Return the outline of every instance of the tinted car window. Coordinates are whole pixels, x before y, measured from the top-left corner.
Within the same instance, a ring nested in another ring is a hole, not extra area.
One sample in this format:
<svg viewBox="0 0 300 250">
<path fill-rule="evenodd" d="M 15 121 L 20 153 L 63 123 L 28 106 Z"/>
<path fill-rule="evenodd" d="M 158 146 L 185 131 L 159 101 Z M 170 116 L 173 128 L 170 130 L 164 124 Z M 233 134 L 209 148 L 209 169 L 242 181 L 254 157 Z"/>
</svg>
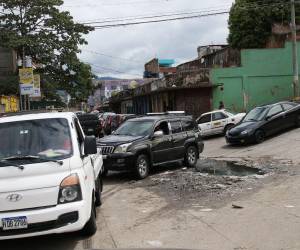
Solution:
<svg viewBox="0 0 300 250">
<path fill-rule="evenodd" d="M 291 109 L 297 105 L 295 105 L 287 103 L 283 103 L 285 104 L 282 104 L 284 111 L 290 110 Z"/>
<path fill-rule="evenodd" d="M 212 116 L 212 120 L 214 121 L 221 120 L 226 118 L 228 117 L 224 114 L 220 112 L 216 112 L 218 113 L 213 113 Z"/>
<path fill-rule="evenodd" d="M 184 131 L 188 131 L 193 130 L 195 126 L 193 121 L 191 120 L 182 120 L 182 126 Z"/>
<path fill-rule="evenodd" d="M 283 111 L 281 105 L 277 105 L 273 107 L 272 107 L 268 113 L 268 116 L 273 116 Z"/>
<path fill-rule="evenodd" d="M 120 127 L 115 131 L 114 135 L 119 135 L 138 136 L 145 136 L 150 134 L 152 129 L 153 123 L 152 121 L 127 121 Z"/>
<path fill-rule="evenodd" d="M 166 135 L 169 135 L 170 133 L 169 129 L 168 122 L 164 121 L 160 123 L 155 127 L 154 132 L 159 131 L 159 130 L 163 132 L 165 136 Z"/>
<path fill-rule="evenodd" d="M 181 123 L 180 121 L 172 121 L 170 122 L 172 131 L 173 135 L 174 134 L 182 132 L 182 128 Z"/>
<path fill-rule="evenodd" d="M 265 116 L 269 109 L 268 107 L 259 107 L 257 108 L 256 108 L 252 110 L 247 114 L 243 120 L 243 122 L 256 121 L 261 121 Z"/>
<path fill-rule="evenodd" d="M 207 114 L 209 115 L 205 115 L 199 119 L 198 123 L 201 124 L 211 122 L 211 114 Z"/>
</svg>

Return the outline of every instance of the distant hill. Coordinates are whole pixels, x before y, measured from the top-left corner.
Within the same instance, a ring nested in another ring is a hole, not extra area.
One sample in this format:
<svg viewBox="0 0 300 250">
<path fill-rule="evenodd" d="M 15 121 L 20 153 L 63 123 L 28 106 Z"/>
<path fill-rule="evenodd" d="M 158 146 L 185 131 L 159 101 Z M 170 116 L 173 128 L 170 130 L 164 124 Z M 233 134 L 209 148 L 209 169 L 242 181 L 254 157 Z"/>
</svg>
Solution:
<svg viewBox="0 0 300 250">
<path fill-rule="evenodd" d="M 105 76 L 103 77 L 97 77 L 97 80 L 117 80 L 120 78 L 108 77 L 110 76 Z"/>
</svg>

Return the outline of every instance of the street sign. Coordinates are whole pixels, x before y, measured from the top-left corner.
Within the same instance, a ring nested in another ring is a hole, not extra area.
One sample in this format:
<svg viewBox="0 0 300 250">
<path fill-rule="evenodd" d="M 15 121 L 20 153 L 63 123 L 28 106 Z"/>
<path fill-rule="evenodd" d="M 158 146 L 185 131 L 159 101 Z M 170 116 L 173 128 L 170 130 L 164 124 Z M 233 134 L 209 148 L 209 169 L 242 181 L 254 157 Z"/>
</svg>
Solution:
<svg viewBox="0 0 300 250">
<path fill-rule="evenodd" d="M 33 94 L 34 82 L 33 69 L 31 68 L 21 68 L 23 69 L 19 69 L 20 87 L 21 96 L 22 95 L 29 95 Z"/>
<path fill-rule="evenodd" d="M 35 74 L 34 77 L 33 92 L 30 96 L 31 97 L 41 97 L 40 82 L 40 76 L 39 74 Z"/>
</svg>

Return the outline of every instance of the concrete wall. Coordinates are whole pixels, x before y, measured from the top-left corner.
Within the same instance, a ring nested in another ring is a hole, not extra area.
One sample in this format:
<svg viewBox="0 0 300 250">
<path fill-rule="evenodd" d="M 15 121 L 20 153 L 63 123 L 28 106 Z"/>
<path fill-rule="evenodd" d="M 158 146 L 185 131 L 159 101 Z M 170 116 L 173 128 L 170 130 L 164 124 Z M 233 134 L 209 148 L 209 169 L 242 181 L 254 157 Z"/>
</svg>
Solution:
<svg viewBox="0 0 300 250">
<path fill-rule="evenodd" d="M 199 117 L 202 114 L 207 112 L 211 110 L 211 88 L 192 88 L 190 89 L 185 89 L 176 91 L 175 97 L 176 103 L 176 110 L 181 111 L 185 111 L 187 115 L 191 115 L 195 118 Z"/>
<path fill-rule="evenodd" d="M 218 109 L 220 100 L 224 102 L 226 108 L 236 112 L 247 111 L 255 106 L 279 101 L 284 100 L 289 100 L 293 98 L 293 88 L 292 84 L 293 80 L 292 73 L 292 44 L 288 41 L 284 48 L 268 49 L 257 49 L 241 50 L 241 67 L 226 68 L 218 69 L 213 69 L 210 74 L 210 79 L 214 87 L 213 90 L 213 108 Z M 298 57 L 300 60 L 300 43 L 298 43 Z"/>
</svg>

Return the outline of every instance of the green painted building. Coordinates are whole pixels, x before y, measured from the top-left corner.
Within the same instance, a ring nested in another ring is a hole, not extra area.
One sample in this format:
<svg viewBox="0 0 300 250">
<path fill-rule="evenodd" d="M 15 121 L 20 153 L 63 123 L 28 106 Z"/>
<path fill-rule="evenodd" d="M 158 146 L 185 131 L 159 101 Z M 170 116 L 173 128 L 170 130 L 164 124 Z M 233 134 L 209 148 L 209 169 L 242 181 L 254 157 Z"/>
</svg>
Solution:
<svg viewBox="0 0 300 250">
<path fill-rule="evenodd" d="M 210 79 L 213 85 L 213 108 L 218 109 L 220 101 L 223 101 L 227 109 L 238 112 L 246 111 L 258 105 L 266 104 L 283 100 L 291 100 L 293 97 L 293 85 L 292 62 L 292 44 L 287 42 L 284 48 L 270 49 L 249 49 L 241 51 L 241 67 L 224 68 L 212 69 L 210 75 Z M 300 61 L 300 43 L 298 43 L 298 57 Z"/>
</svg>

